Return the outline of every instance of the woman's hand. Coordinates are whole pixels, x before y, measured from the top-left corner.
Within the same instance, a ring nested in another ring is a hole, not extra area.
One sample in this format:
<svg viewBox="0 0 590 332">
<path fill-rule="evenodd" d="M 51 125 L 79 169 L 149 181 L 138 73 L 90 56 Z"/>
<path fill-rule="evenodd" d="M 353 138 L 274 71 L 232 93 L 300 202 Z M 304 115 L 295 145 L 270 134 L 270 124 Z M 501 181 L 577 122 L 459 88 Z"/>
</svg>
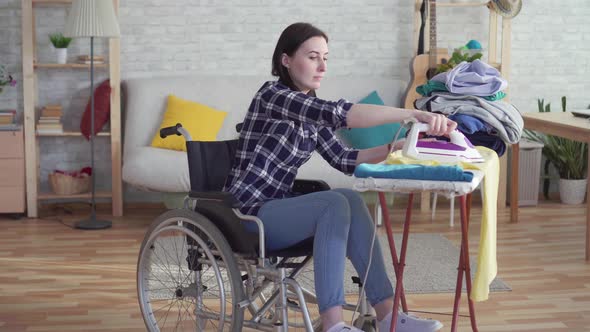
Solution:
<svg viewBox="0 0 590 332">
<path fill-rule="evenodd" d="M 449 119 L 445 116 L 441 114 L 432 113 L 418 110 L 414 110 L 414 117 L 419 121 L 425 123 L 429 125 L 430 129 L 426 134 L 433 136 L 438 136 L 449 135 L 452 131 L 456 129 L 457 123 Z"/>
</svg>

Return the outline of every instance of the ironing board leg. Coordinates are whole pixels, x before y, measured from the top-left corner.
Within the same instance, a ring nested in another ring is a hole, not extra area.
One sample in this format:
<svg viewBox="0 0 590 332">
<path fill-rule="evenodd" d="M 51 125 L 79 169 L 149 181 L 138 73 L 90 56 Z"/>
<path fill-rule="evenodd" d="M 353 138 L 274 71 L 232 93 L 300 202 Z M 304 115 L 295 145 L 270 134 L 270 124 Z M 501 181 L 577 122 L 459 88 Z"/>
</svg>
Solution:
<svg viewBox="0 0 590 332">
<path fill-rule="evenodd" d="M 402 308 L 404 312 L 407 312 L 407 305 L 405 300 L 405 296 L 403 288 L 403 273 L 405 265 L 405 260 L 407 248 L 407 243 L 409 236 L 410 221 L 414 194 L 410 193 L 408 199 L 408 204 L 407 208 L 401 247 L 399 262 L 398 261 L 388 213 L 383 215 L 384 223 L 386 227 L 394 269 L 396 276 L 396 285 L 394 299 L 394 305 L 392 315 L 392 321 L 390 329 L 390 332 L 394 332 L 396 327 L 400 299 L 402 303 Z M 385 202 L 385 198 L 383 194 L 379 192 L 379 196 L 383 211 L 388 211 Z"/>
<path fill-rule="evenodd" d="M 463 196 L 460 197 L 461 207 L 460 209 L 461 213 L 461 231 L 462 237 L 459 263 L 456 289 L 452 322 L 451 331 L 455 332 L 457 329 L 458 311 L 462 288 L 462 279 L 464 273 L 465 275 L 466 287 L 471 326 L 473 332 L 478 332 L 476 321 L 474 305 L 473 301 L 470 297 L 471 289 L 471 281 L 468 238 L 468 227 L 471 198 L 469 193 L 469 197 Z"/>
<path fill-rule="evenodd" d="M 391 254 L 394 270 L 397 278 L 399 267 L 399 263 L 393 236 L 392 232 L 391 221 L 389 217 L 389 211 L 387 206 L 387 202 L 385 196 L 383 192 L 379 192 L 378 194 L 381 206 L 382 217 L 383 223 L 385 227 Z M 402 287 L 401 295 L 401 299 L 402 307 L 403 311 L 407 313 L 408 311 L 405 295 Z"/>
</svg>

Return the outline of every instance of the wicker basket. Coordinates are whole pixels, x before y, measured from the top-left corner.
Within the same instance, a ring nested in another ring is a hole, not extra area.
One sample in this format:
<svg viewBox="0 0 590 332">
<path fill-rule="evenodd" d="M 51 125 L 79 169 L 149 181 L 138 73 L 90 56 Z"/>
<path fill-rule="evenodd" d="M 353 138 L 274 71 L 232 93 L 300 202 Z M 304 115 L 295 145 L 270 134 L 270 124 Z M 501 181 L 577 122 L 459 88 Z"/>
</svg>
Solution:
<svg viewBox="0 0 590 332">
<path fill-rule="evenodd" d="M 91 176 L 79 177 L 75 177 L 68 175 L 54 172 L 54 173 L 49 174 L 49 181 L 51 188 L 53 192 L 59 195 L 69 195 L 90 192 Z"/>
</svg>

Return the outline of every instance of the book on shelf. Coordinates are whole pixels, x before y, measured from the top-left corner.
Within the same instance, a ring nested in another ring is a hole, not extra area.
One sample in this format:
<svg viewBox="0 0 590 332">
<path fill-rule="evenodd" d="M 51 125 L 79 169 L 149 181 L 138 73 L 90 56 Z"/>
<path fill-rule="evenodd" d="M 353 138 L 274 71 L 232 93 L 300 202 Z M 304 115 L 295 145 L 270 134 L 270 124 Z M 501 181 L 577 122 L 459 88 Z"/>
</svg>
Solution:
<svg viewBox="0 0 590 332">
<path fill-rule="evenodd" d="M 0 110 L 0 124 L 11 124 L 15 122 L 16 116 L 16 110 Z"/>
<path fill-rule="evenodd" d="M 43 108 L 42 110 L 41 108 L 40 114 L 41 118 L 47 118 L 56 117 L 58 118 L 62 116 L 62 110 L 52 109 Z"/>
<path fill-rule="evenodd" d="M 82 61 L 89 61 L 92 59 L 94 59 L 94 61 L 104 61 L 104 57 L 100 55 L 95 55 L 91 57 L 90 55 L 79 55 L 77 58 L 77 60 Z"/>
<path fill-rule="evenodd" d="M 17 131 L 21 129 L 21 125 L 17 123 L 16 122 L 16 111 L 0 111 L 0 131 Z"/>
<path fill-rule="evenodd" d="M 0 124 L 4 125 L 5 124 L 10 124 L 14 123 L 15 119 L 15 117 L 13 116 L 1 116 L 0 114 Z"/>
<path fill-rule="evenodd" d="M 64 133 L 63 126 L 61 123 L 38 123 L 36 127 L 37 134 L 60 134 Z"/>
<path fill-rule="evenodd" d="M 57 122 L 55 123 L 39 123 L 37 124 L 37 128 L 61 128 L 63 127 L 61 123 Z"/>
<path fill-rule="evenodd" d="M 43 107 L 44 109 L 61 110 L 62 108 L 62 106 L 58 104 L 48 104 Z"/>
<path fill-rule="evenodd" d="M 40 111 L 40 116 L 37 122 L 36 128 L 38 133 L 46 133 L 45 130 L 51 131 L 50 133 L 63 133 L 63 128 L 61 123 L 62 109 L 61 105 L 45 105 Z"/>
<path fill-rule="evenodd" d="M 44 119 L 40 118 L 37 123 L 40 124 L 59 124 L 61 123 L 60 119 Z"/>
</svg>

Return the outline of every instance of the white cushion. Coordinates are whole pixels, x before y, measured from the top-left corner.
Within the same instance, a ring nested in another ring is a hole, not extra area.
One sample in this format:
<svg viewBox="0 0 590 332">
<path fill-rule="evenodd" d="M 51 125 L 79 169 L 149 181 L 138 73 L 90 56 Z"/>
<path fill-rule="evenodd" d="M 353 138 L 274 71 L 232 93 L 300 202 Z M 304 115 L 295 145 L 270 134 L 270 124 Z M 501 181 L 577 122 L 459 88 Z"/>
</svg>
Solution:
<svg viewBox="0 0 590 332">
<path fill-rule="evenodd" d="M 134 149 L 126 155 L 122 170 L 122 175 L 125 182 L 146 190 L 165 192 L 188 192 L 190 189 L 190 185 L 187 156 L 185 152 L 151 147 L 139 147 Z"/>
</svg>

